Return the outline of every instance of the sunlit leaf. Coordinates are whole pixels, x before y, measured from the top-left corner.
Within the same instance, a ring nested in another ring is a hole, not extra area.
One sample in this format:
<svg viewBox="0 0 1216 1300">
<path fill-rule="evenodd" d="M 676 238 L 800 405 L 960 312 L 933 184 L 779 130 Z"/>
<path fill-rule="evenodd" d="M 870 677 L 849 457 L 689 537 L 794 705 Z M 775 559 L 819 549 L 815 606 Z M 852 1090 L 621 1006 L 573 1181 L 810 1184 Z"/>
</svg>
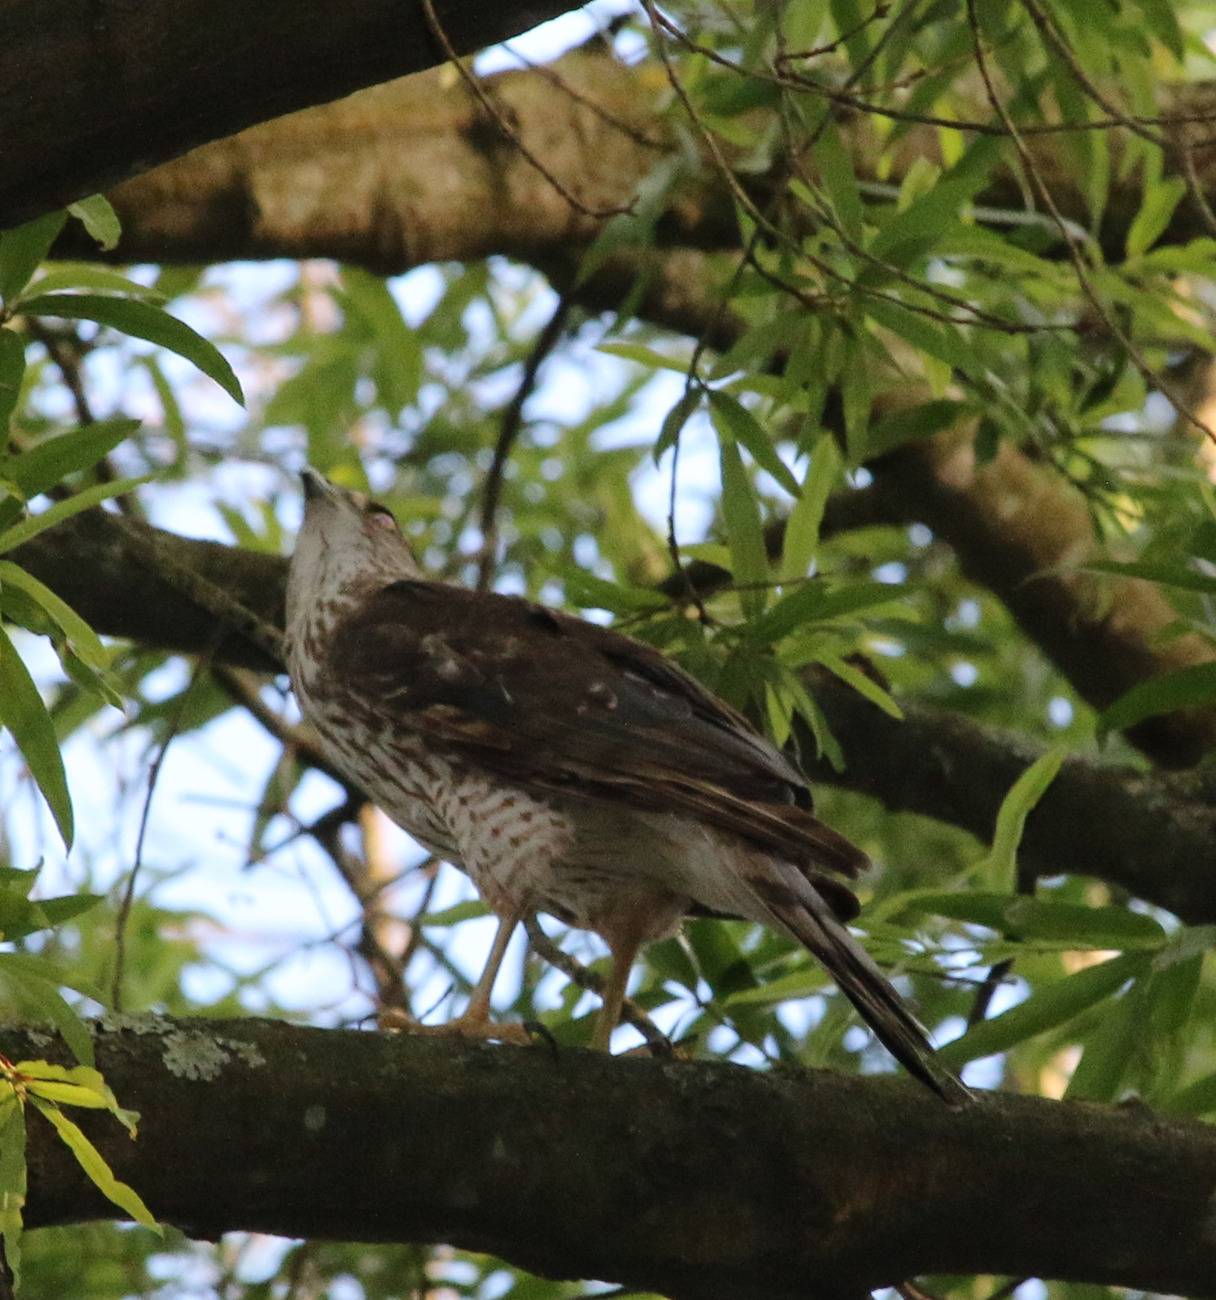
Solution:
<svg viewBox="0 0 1216 1300">
<path fill-rule="evenodd" d="M 70 848 L 73 837 L 73 813 L 62 760 L 53 724 L 36 686 L 5 630 L 0 626 L 0 722 L 12 735 L 51 811 L 66 847 Z"/>
<path fill-rule="evenodd" d="M 55 1105 L 31 1095 L 30 1102 L 52 1125 L 69 1148 L 88 1177 L 107 1198 L 126 1212 L 134 1220 L 162 1236 L 162 1230 L 141 1198 L 129 1185 L 117 1179 L 108 1164 L 79 1127 Z"/>
<path fill-rule="evenodd" d="M 65 224 L 66 213 L 59 211 L 46 214 L 22 225 L 0 233 L 0 300 L 10 306 L 26 286 Z"/>
<path fill-rule="evenodd" d="M 1055 778 L 1067 754 L 1067 748 L 1056 747 L 1040 755 L 1017 779 L 1005 797 L 999 810 L 991 850 L 977 868 L 978 873 L 990 883 L 1012 887 L 1016 874 L 1016 856 L 1027 818 Z"/>
<path fill-rule="evenodd" d="M 1130 980 L 1144 974 L 1149 968 L 1149 956 L 1139 953 L 1129 953 L 1090 967 L 1036 990 L 1029 998 L 996 1017 L 976 1024 L 961 1037 L 939 1049 L 939 1055 L 945 1064 L 958 1067 L 970 1061 L 1005 1051 L 1047 1030 L 1066 1024 L 1094 1005 L 1112 996 Z"/>
<path fill-rule="evenodd" d="M 240 384 L 230 365 L 214 345 L 187 325 L 158 307 L 142 300 L 95 294 L 49 293 L 21 301 L 21 311 L 29 315 L 93 321 L 165 348 L 183 357 L 216 382 L 237 402 L 243 404 L 244 400 Z"/>
</svg>

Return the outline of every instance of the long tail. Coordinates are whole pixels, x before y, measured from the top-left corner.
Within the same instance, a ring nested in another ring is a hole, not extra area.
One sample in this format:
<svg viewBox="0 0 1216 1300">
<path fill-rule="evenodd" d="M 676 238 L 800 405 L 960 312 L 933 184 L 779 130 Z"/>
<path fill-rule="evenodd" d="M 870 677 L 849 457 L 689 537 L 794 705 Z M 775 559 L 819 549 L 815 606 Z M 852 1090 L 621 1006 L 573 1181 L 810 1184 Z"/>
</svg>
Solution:
<svg viewBox="0 0 1216 1300">
<path fill-rule="evenodd" d="M 886 1048 L 912 1074 L 953 1106 L 973 1101 L 970 1091 L 937 1057 L 926 1032 L 875 963 L 840 922 L 812 884 L 792 874 L 780 879 L 748 879 L 747 883 L 763 914 L 759 918 L 804 945 L 824 966 Z"/>
</svg>

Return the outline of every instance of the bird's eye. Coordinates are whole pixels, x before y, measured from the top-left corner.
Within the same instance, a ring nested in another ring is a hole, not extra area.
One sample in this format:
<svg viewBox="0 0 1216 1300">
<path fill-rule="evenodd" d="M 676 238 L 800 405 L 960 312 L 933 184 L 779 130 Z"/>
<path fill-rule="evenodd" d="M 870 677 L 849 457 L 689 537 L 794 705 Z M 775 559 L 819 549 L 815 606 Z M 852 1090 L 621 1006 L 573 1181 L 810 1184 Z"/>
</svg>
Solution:
<svg viewBox="0 0 1216 1300">
<path fill-rule="evenodd" d="M 397 523 L 391 511 L 382 504 L 374 501 L 368 503 L 365 509 L 365 513 L 371 523 L 377 527 L 391 528 L 393 531 L 397 531 Z"/>
</svg>

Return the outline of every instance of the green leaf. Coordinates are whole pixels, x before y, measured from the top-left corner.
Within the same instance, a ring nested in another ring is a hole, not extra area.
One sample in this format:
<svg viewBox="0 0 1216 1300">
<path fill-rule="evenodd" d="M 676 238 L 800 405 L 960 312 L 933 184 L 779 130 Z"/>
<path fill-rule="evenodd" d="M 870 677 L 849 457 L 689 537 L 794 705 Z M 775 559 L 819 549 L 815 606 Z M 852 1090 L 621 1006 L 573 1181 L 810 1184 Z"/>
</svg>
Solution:
<svg viewBox="0 0 1216 1300">
<path fill-rule="evenodd" d="M 1064 902 L 1048 897 L 1031 897 L 979 890 L 951 891 L 924 890 L 911 892 L 891 901 L 895 913 L 927 913 L 976 924 L 1026 942 L 1042 941 L 1075 949 L 1117 950 L 1140 949 L 1156 952 L 1166 942 L 1165 930 L 1154 918 L 1113 905 L 1092 907 Z"/>
<path fill-rule="evenodd" d="M 820 623 L 899 602 L 906 594 L 907 588 L 901 585 L 862 581 L 828 587 L 824 579 L 813 579 L 803 583 L 777 601 L 762 617 L 751 624 L 747 630 L 748 637 L 762 644 L 773 644 L 792 632 L 810 623 Z"/>
<path fill-rule="evenodd" d="M 681 397 L 665 416 L 652 452 L 653 461 L 657 465 L 666 451 L 675 445 L 685 425 L 700 405 L 702 400 L 702 390 L 697 386 L 685 390 Z"/>
<path fill-rule="evenodd" d="M 870 245 L 873 256 L 906 267 L 912 260 L 935 246 L 955 228 L 961 208 L 975 196 L 1000 158 L 1000 145 L 993 137 L 982 136 L 978 139 L 954 168 L 939 180 L 936 185 L 886 222 Z"/>
<path fill-rule="evenodd" d="M 25 349 L 21 338 L 11 329 L 0 327 L 0 447 L 6 442 L 13 415 L 20 397 L 25 371 Z M 4 477 L 0 470 L 0 477 Z"/>
<path fill-rule="evenodd" d="M 785 579 L 800 578 L 807 574 L 818 550 L 820 529 L 829 494 L 839 479 L 843 468 L 843 459 L 833 438 L 825 433 L 815 445 L 799 496 L 788 518 L 783 538 L 780 574 Z"/>
<path fill-rule="evenodd" d="M 4 629 L 0 626 L 0 723 L 9 729 L 52 812 L 66 848 L 70 848 L 73 837 L 72 807 L 62 760 L 52 721 L 33 680 Z"/>
<path fill-rule="evenodd" d="M 1216 699 L 1216 663 L 1203 663 L 1175 670 L 1134 686 L 1099 716 L 1098 725 L 1100 734 L 1126 729 L 1145 718 L 1189 708 L 1203 707 Z"/>
<path fill-rule="evenodd" d="M 1186 182 L 1177 176 L 1158 180 L 1146 186 L 1141 205 L 1127 232 L 1126 241 L 1126 253 L 1128 257 L 1136 257 L 1146 253 L 1164 232 L 1179 203 L 1187 191 Z"/>
<path fill-rule="evenodd" d="M 1090 1035 L 1080 1060 L 1063 1094 L 1066 1100 L 1114 1101 L 1142 1040 L 1146 1013 L 1146 981 L 1137 981 L 1108 1011 Z"/>
<path fill-rule="evenodd" d="M 68 213 L 80 221 L 88 233 L 100 246 L 103 251 L 109 251 L 115 248 L 121 235 L 121 224 L 111 204 L 102 194 L 95 194 L 68 205 Z"/>
<path fill-rule="evenodd" d="M 616 614 L 633 614 L 659 611 L 666 608 L 667 602 L 654 591 L 622 585 L 604 579 L 574 566 L 559 566 L 556 572 L 563 582 L 567 598 L 572 604 L 585 609 L 603 609 Z"/>
<path fill-rule="evenodd" d="M 820 177 L 843 231 L 854 244 L 861 244 L 864 233 L 864 208 L 850 156 L 842 145 L 837 128 L 829 116 L 813 149 Z"/>
<path fill-rule="evenodd" d="M 759 467 L 769 473 L 794 499 L 799 496 L 799 486 L 792 472 L 778 454 L 768 434 L 749 410 L 728 393 L 719 390 L 710 392 L 709 397 L 712 418 L 720 436 L 733 439 L 747 450 Z"/>
<path fill-rule="evenodd" d="M 1084 1011 L 1114 994 L 1129 980 L 1142 975 L 1149 969 L 1150 956 L 1140 953 L 1128 953 L 1087 968 L 1038 990 L 1021 1003 L 993 1019 L 978 1023 L 960 1038 L 939 1049 L 938 1055 L 944 1064 L 957 1068 L 971 1061 L 1002 1052 L 1032 1037 L 1073 1020 Z"/>
<path fill-rule="evenodd" d="M 20 304 L 21 311 L 29 315 L 88 320 L 114 328 L 129 336 L 139 338 L 165 348 L 183 357 L 216 382 L 237 402 L 243 405 L 244 399 L 240 384 L 230 365 L 216 347 L 183 322 L 150 303 L 133 299 L 94 294 L 51 293 L 30 298 Z"/>
<path fill-rule="evenodd" d="M 44 441 L 17 455 L 0 458 L 0 478 L 7 479 L 18 486 L 27 500 L 51 489 L 72 473 L 89 469 L 140 427 L 140 421 L 126 418 L 114 418 L 99 421 Z"/>
<path fill-rule="evenodd" d="M 437 912 L 425 914 L 419 917 L 416 923 L 421 926 L 442 928 L 458 924 L 467 920 L 491 915 L 489 907 L 479 900 L 468 900 Z"/>
<path fill-rule="evenodd" d="M 146 475 L 138 478 L 125 479 L 99 484 L 83 490 L 67 499 L 56 503 L 47 510 L 13 525 L 0 535 L 0 555 L 23 544 L 47 529 L 106 500 L 122 495 L 149 481 L 155 475 Z"/>
<path fill-rule="evenodd" d="M 902 722 L 904 716 L 899 706 L 889 693 L 876 681 L 854 665 L 836 655 L 821 650 L 814 653 L 815 660 L 821 664 L 890 717 Z"/>
<path fill-rule="evenodd" d="M 162 1230 L 138 1194 L 127 1184 L 117 1179 L 108 1164 L 78 1126 L 64 1115 L 58 1107 L 35 1096 L 30 1096 L 30 1102 L 52 1125 L 69 1148 L 88 1177 L 107 1198 L 126 1212 L 132 1219 L 162 1236 Z"/>
<path fill-rule="evenodd" d="M 1181 589 L 1194 590 L 1216 594 L 1216 578 L 1191 568 L 1184 563 L 1092 561 L 1077 568 L 1081 571 L 1097 572 L 1121 577 L 1141 579 Z"/>
<path fill-rule="evenodd" d="M 686 374 L 688 367 L 687 359 L 668 356 L 644 345 L 623 341 L 598 344 L 596 351 L 634 362 L 652 370 L 663 370 Z"/>
<path fill-rule="evenodd" d="M 935 321 L 910 306 L 903 306 L 886 299 L 867 297 L 864 302 L 864 311 L 867 317 L 893 332 L 919 350 L 978 381 L 985 379 L 986 368 L 973 352 L 956 326 Z M 867 441 L 867 456 L 871 444 Z"/>
<path fill-rule="evenodd" d="M 66 213 L 59 211 L 46 214 L 18 227 L 0 233 L 0 300 L 10 307 L 29 282 L 37 268 L 43 261 L 66 221 Z"/>
<path fill-rule="evenodd" d="M 161 306 L 168 300 L 160 290 L 143 284 L 108 268 L 81 263 L 72 262 L 58 264 L 41 274 L 31 287 L 40 295 L 62 290 L 92 290 L 143 299 Z"/>
<path fill-rule="evenodd" d="M 719 444 L 722 482 L 722 511 L 731 555 L 734 581 L 744 587 L 738 592 L 744 616 L 750 619 L 759 616 L 764 610 L 768 593 L 762 584 L 768 582 L 768 565 L 760 511 L 753 487 L 746 473 L 736 443 L 729 437 L 722 437 Z"/>
<path fill-rule="evenodd" d="M 27 1186 L 26 1141 L 25 1112 L 9 1082 L 0 1082 L 0 1232 L 3 1238 L 5 1258 L 17 1281 L 20 1275 L 20 1243 Z"/>
<path fill-rule="evenodd" d="M 782 684 L 792 695 L 797 711 L 809 728 L 816 745 L 816 754 L 827 759 L 835 771 L 843 771 L 846 766 L 843 753 L 820 707 L 796 673 L 787 671 L 782 677 Z"/>
<path fill-rule="evenodd" d="M 94 1062 L 93 1043 L 86 1024 L 60 993 L 55 981 L 65 978 L 56 972 L 51 979 L 45 978 L 40 969 L 51 965 L 22 953 L 0 953 L 0 981 L 7 985 L 11 996 L 20 1006 L 24 1015 L 32 1019 L 41 1019 L 53 1025 L 81 1065 L 92 1066 Z"/>
<path fill-rule="evenodd" d="M 977 872 L 992 884 L 1012 886 L 1016 875 L 1016 854 L 1022 838 L 1027 817 L 1055 778 L 1067 753 L 1066 747 L 1057 746 L 1040 755 L 1017 779 L 1005 797 L 999 811 L 991 850 L 977 867 Z"/>
<path fill-rule="evenodd" d="M 24 592 L 37 602 L 62 631 L 74 653 L 90 667 L 102 672 L 110 666 L 110 656 L 93 629 L 57 595 L 37 579 L 10 561 L 0 560 L 0 589 L 9 584 Z"/>
<path fill-rule="evenodd" d="M 1170 52 L 1180 65 L 1185 59 L 1185 37 L 1181 27 L 1173 4 L 1168 0 L 1133 0 L 1144 15 L 1145 23 L 1149 30 Z"/>
<path fill-rule="evenodd" d="M 955 424 L 972 408 L 965 402 L 942 399 L 927 402 L 888 414 L 871 424 L 868 437 L 869 454 L 879 456 L 909 442 L 927 438 Z"/>
</svg>

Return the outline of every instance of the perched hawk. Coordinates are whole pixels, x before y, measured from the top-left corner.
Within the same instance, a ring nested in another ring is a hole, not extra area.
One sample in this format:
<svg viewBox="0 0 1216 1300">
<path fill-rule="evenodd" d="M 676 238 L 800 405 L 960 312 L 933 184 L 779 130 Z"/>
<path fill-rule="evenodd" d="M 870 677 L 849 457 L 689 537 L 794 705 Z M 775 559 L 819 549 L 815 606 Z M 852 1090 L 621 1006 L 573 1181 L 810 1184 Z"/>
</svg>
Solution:
<svg viewBox="0 0 1216 1300">
<path fill-rule="evenodd" d="M 815 818 L 804 778 L 785 756 L 736 713 L 654 649 L 625 636 L 524 600 L 425 580 L 388 510 L 304 470 L 305 514 L 288 576 L 287 607 L 290 676 L 300 705 L 330 760 L 417 840 L 466 871 L 501 921 L 487 965 L 456 1032 L 487 1032 L 491 988 L 512 931 L 521 919 L 540 910 L 603 936 L 614 961 L 594 1042 L 606 1049 L 639 945 L 672 934 L 688 911 L 702 909 L 761 922 L 803 944 L 823 963 L 883 1043 L 910 1071 L 944 1096 L 960 1098 L 964 1088 L 935 1058 L 922 1029 L 843 923 L 855 915 L 857 903 L 845 883 L 868 864 L 862 852 Z"/>
</svg>

